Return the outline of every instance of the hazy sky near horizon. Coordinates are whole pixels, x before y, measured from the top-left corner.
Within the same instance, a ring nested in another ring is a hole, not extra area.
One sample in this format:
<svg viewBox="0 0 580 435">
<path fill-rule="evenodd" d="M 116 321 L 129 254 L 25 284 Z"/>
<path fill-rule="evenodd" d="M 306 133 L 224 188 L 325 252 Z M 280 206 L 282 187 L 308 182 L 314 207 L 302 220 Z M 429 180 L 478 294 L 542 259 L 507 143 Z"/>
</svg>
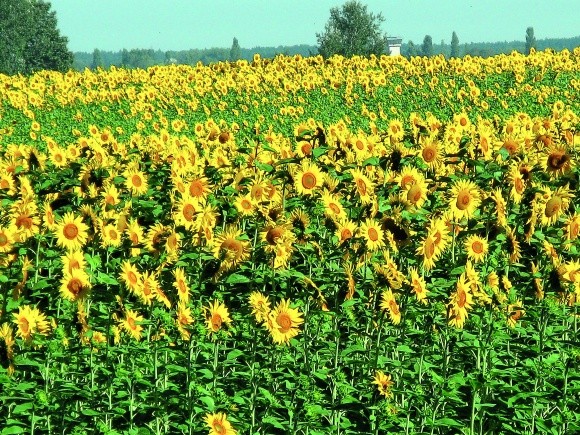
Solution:
<svg viewBox="0 0 580 435">
<path fill-rule="evenodd" d="M 241 48 L 304 44 L 317 45 L 316 33 L 323 32 L 332 7 L 340 7 L 345 1 L 327 0 L 49 0 L 56 13 L 61 34 L 69 38 L 69 50 L 91 52 L 96 48 L 108 51 L 137 48 L 168 50 L 181 50 L 231 46 L 234 37 L 238 38 Z M 580 35 L 580 0 L 360 0 L 370 11 L 384 15 L 383 30 L 387 35 L 402 37 L 404 42 L 411 40 L 417 45 L 421 44 L 425 35 L 430 35 L 436 45 L 443 40 L 449 45 L 453 30 L 457 33 L 460 43 L 525 40 L 526 27 L 533 27 L 536 39 L 555 37 L 564 38 Z"/>
</svg>

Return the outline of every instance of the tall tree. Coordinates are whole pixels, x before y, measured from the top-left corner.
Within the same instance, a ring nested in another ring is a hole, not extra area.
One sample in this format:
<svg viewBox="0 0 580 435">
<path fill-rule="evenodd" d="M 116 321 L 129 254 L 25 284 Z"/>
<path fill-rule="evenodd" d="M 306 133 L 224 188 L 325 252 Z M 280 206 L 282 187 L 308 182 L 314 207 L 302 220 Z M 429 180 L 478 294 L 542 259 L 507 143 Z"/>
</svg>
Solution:
<svg viewBox="0 0 580 435">
<path fill-rule="evenodd" d="M 9 74 L 14 74 L 24 71 L 26 64 L 24 56 L 24 52 L 28 38 L 26 34 L 23 30 L 29 27 L 31 23 L 31 18 L 28 4 L 24 1 L 0 0 L 0 73 Z"/>
<path fill-rule="evenodd" d="M 330 17 L 323 33 L 317 33 L 318 49 L 320 54 L 326 58 L 336 54 L 348 57 L 355 55 L 362 55 L 367 56 L 371 54 L 381 55 L 388 52 L 387 36 L 381 32 L 381 25 L 384 21 L 382 14 L 375 14 L 367 12 L 367 7 L 356 0 L 350 0 L 341 7 L 334 7 L 330 9 Z"/>
<path fill-rule="evenodd" d="M 534 35 L 534 31 L 533 27 L 528 27 L 526 31 L 526 37 L 525 54 L 528 55 L 530 54 L 532 48 L 536 49 L 536 39 Z"/>
<path fill-rule="evenodd" d="M 73 59 L 73 54 L 67 49 L 68 38 L 61 36 L 57 26 L 56 12 L 51 10 L 51 4 L 40 0 L 30 1 L 31 9 L 31 19 L 33 24 L 28 30 L 28 38 L 24 54 L 26 64 L 25 73 L 31 73 L 40 70 L 45 69 L 64 72 L 72 67 Z"/>
<path fill-rule="evenodd" d="M 56 12 L 51 11 L 51 3 L 40 0 L 0 0 L 0 72 L 11 74 L 20 73 L 29 74 L 42 69 L 54 70 L 63 72 L 72 67 L 73 55 L 67 48 L 68 38 L 61 36 L 57 26 Z"/>
<path fill-rule="evenodd" d="M 95 49 L 94 48 L 92 61 L 91 65 L 91 69 L 96 69 L 100 67 L 102 68 L 104 63 L 103 62 L 102 54 L 101 53 L 99 49 Z"/>
<path fill-rule="evenodd" d="M 405 53 L 408 58 L 419 55 L 418 54 L 418 51 L 416 46 L 410 39 L 407 44 L 406 53 Z"/>
<path fill-rule="evenodd" d="M 421 47 L 421 54 L 424 56 L 431 57 L 433 54 L 433 45 L 432 38 L 429 34 L 424 37 L 423 43 Z"/>
<path fill-rule="evenodd" d="M 453 31 L 452 35 L 451 44 L 451 48 L 450 57 L 453 58 L 459 57 L 459 39 L 455 31 Z"/>
<path fill-rule="evenodd" d="M 241 49 L 238 41 L 236 37 L 234 37 L 231 49 L 230 48 L 229 60 L 233 62 L 239 60 L 241 57 Z"/>
</svg>

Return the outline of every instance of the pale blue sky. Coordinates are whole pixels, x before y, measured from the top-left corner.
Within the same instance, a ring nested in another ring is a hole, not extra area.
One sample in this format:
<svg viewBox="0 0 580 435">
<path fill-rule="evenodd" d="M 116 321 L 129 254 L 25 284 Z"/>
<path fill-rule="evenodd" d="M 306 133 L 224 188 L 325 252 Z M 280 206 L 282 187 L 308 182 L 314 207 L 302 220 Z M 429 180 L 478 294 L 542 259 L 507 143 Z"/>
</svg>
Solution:
<svg viewBox="0 0 580 435">
<path fill-rule="evenodd" d="M 92 52 L 94 48 L 117 51 L 123 48 L 149 48 L 165 50 L 182 50 L 194 48 L 231 47 L 233 37 L 237 37 L 242 47 L 316 44 L 316 33 L 322 32 L 329 17 L 330 8 L 345 3 L 337 0 L 51 0 L 52 10 L 56 11 L 61 34 L 69 37 L 69 50 Z M 411 40 L 418 45 L 428 33 L 435 43 L 450 42 L 452 32 L 456 31 L 461 43 L 525 40 L 526 27 L 533 26 L 537 40 L 549 37 L 571 37 L 580 35 L 580 0 L 361 0 L 370 12 L 381 13 L 386 18 L 382 28 L 390 36 L 400 36 L 405 41 Z"/>
</svg>

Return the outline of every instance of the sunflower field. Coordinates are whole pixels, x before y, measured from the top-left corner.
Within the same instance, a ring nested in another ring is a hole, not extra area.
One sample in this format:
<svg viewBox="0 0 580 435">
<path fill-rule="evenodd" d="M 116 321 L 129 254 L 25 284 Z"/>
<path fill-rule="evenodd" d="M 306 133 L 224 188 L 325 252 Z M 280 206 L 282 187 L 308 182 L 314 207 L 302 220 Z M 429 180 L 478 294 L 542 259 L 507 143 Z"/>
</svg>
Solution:
<svg viewBox="0 0 580 435">
<path fill-rule="evenodd" d="M 169 65 L 140 70 L 111 69 L 0 77 L 0 434 L 346 434 L 572 434 L 580 431 L 580 48 L 573 51 L 518 53 L 487 58 L 291 57 L 190 66 Z"/>
</svg>

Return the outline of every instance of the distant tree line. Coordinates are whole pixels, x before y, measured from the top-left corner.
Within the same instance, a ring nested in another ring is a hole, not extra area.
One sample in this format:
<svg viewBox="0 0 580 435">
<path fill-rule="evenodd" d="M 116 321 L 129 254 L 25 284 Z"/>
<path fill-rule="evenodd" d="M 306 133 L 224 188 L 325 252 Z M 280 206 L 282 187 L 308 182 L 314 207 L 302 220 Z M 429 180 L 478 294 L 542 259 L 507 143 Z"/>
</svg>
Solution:
<svg viewBox="0 0 580 435">
<path fill-rule="evenodd" d="M 155 65 L 161 65 L 174 63 L 179 64 L 195 65 L 199 62 L 206 64 L 223 61 L 243 59 L 251 61 L 255 53 L 259 54 L 262 58 L 272 58 L 279 54 L 290 55 L 298 54 L 305 57 L 317 54 L 317 47 L 313 45 L 301 45 L 270 47 L 241 48 L 238 42 L 230 48 L 193 49 L 177 51 L 173 50 L 167 51 L 147 49 L 125 49 L 117 51 L 107 51 L 95 49 L 93 53 L 87 52 L 74 52 L 74 69 L 80 70 L 99 67 L 106 68 L 113 66 L 132 68 L 145 68 Z"/>
<path fill-rule="evenodd" d="M 569 38 L 549 38 L 537 40 L 534 35 L 533 27 L 529 27 L 526 31 L 526 39 L 519 41 L 487 42 L 468 43 L 460 44 L 459 37 L 454 31 L 451 38 L 451 44 L 442 43 L 438 44 L 433 43 L 431 38 L 428 34 L 424 39 L 422 45 L 415 45 L 412 41 L 408 41 L 402 44 L 401 49 L 401 54 L 407 57 L 418 56 L 430 56 L 442 54 L 446 57 L 462 57 L 466 55 L 485 57 L 489 57 L 501 54 L 508 54 L 514 51 L 529 55 L 531 48 L 541 51 L 549 48 L 558 51 L 565 49 L 572 50 L 576 47 L 580 46 L 580 36 Z"/>
</svg>

